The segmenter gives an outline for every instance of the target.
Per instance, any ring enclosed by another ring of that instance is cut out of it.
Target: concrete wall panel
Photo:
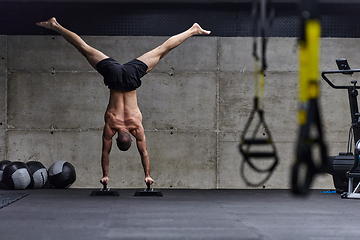
[[[297,123],[297,111],[298,101],[296,97],[298,94],[296,78],[297,80],[297,73],[283,73],[269,72],[265,79],[264,103],[265,119],[270,128],[274,131],[293,131]],[[254,76],[250,73],[220,73],[220,85],[219,89],[220,101],[220,125],[222,131],[238,131],[244,129],[246,123],[253,108],[254,88]],[[272,110],[277,109],[277,111]]]
[[[275,71],[273,72],[297,72],[299,67],[298,66],[298,50],[297,39],[291,38],[269,38],[267,46],[267,53],[266,58],[268,67],[267,72]],[[259,46],[259,53],[261,48]]]
[[[325,129],[327,131],[344,131],[346,126],[350,127],[351,121],[351,117],[349,104],[349,100],[347,94],[347,90],[337,90],[323,85],[322,88],[323,90],[321,96],[320,105],[322,113]]]
[[[249,114],[253,106],[253,96],[254,92],[253,83],[253,75],[250,73],[245,73],[221,72],[219,79],[219,121],[220,131],[232,131],[236,130],[239,131],[245,127],[247,117]]]
[[[216,187],[216,133],[209,131],[196,132],[166,131],[147,131],[146,133],[148,151],[151,164],[151,174],[156,183],[155,187],[166,188],[203,188],[207,189]],[[111,160],[111,171],[110,175],[116,179],[116,182],[127,181],[129,187],[144,187],[144,173],[140,162],[140,158],[134,145],[131,149],[131,152],[123,154],[114,148]],[[120,174],[113,175],[117,170]],[[132,156],[127,158],[128,154]],[[114,158],[119,160],[113,160]]]
[[[242,38],[230,37],[228,38],[222,38],[219,40],[220,44],[219,56],[220,68],[221,71],[254,72],[254,59],[252,55],[253,42],[253,38]],[[298,71],[298,65],[297,56],[298,58],[296,40],[293,38],[270,38],[268,42],[266,55],[268,68],[267,71]],[[257,42],[258,55],[261,60],[261,50],[260,37]],[[259,67],[261,67],[261,62],[259,62]]]
[[[78,51],[68,43],[61,36],[9,36],[8,44],[9,52],[9,69],[14,70],[39,70],[52,71],[54,68],[56,71],[63,70],[74,70],[89,71],[93,70],[91,67]]]
[[[5,126],[6,122],[6,80],[7,74],[4,70],[4,72],[0,72],[0,127],[2,128]]]
[[[165,73],[151,73],[143,78],[143,83],[137,92],[139,101],[138,103],[143,115],[143,124],[146,129],[168,129],[172,128],[177,129],[195,130],[202,129],[216,129],[216,100],[216,74],[212,73],[175,73],[172,77]]]
[[[359,54],[360,39],[352,38],[321,38],[321,71],[333,70],[337,70],[338,68],[336,64],[335,60],[339,58],[347,58],[348,61],[351,68],[356,69],[360,69],[360,60],[358,56]]]
[[[226,38],[219,38],[219,67],[222,72],[233,71],[238,72],[253,71],[254,67],[253,59],[250,50],[252,46],[252,38],[241,38],[241,39],[233,37]]]
[[[14,72],[9,75],[8,111],[9,125],[15,128],[45,129],[54,128],[59,129],[78,128],[82,129],[93,128],[98,128],[103,126],[103,118],[106,108],[109,95],[109,91],[103,83],[102,78],[98,73],[77,73],[61,72],[53,74],[49,73],[27,72]]]

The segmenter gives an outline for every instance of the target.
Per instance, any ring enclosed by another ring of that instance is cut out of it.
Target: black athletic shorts
[[[134,59],[127,63],[123,64],[118,63],[117,61],[112,58],[109,58],[102,60],[95,65],[98,71],[104,78],[104,82],[106,86],[110,89],[117,90],[132,91],[136,89],[141,86],[141,82],[140,78],[146,74],[148,67],[145,63],[139,60]]]

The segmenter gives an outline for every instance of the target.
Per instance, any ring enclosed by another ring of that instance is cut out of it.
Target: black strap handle
[[[325,172],[328,164],[327,157],[327,152],[325,144],[323,138],[322,130],[322,126],[320,118],[317,99],[310,99],[309,104],[308,115],[306,123],[300,127],[299,136],[296,152],[296,161],[292,169],[292,190],[294,194],[304,195],[307,194],[310,188],[314,175],[318,173]],[[318,148],[320,156],[320,162],[319,167],[315,165],[313,157],[313,151],[316,144]],[[314,125],[317,131],[317,136],[312,136],[313,133],[309,133]],[[300,172],[305,168],[306,172],[305,177],[300,176]]]

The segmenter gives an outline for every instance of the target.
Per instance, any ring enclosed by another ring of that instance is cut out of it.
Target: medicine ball
[[[18,189],[16,190],[25,189],[33,185],[33,179],[30,170],[26,164],[22,162],[14,161],[16,162],[12,162],[8,163],[4,169],[3,174],[2,182],[4,183],[7,188],[12,189]]]
[[[0,182],[2,179],[3,171],[7,164],[11,162],[12,161],[6,160],[2,160],[4,161],[0,161]]]
[[[40,188],[44,187],[48,180],[48,174],[47,170],[44,165],[40,162],[36,161],[30,161],[26,163],[26,164],[29,168],[31,172],[34,182],[33,188]]]
[[[69,187],[75,182],[76,178],[76,174],[75,169],[72,164],[66,161],[57,161],[51,165],[48,170],[50,184],[55,188],[67,188]]]

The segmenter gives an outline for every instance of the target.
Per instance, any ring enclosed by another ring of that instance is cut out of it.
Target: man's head
[[[132,139],[129,133],[130,132],[121,132],[119,131],[117,140],[117,144],[118,148],[122,151],[126,151],[130,148],[132,141]]]

